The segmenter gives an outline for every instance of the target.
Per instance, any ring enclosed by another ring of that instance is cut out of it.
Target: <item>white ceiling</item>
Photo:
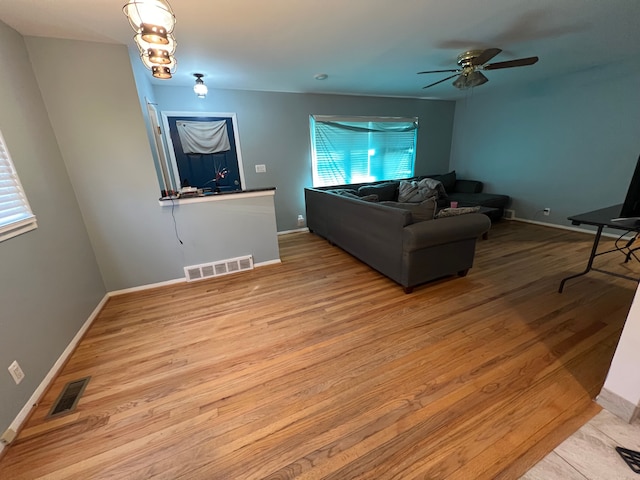
[[[448,76],[444,74],[416,75],[417,71],[454,68],[457,54],[472,48],[498,47],[504,51],[491,62],[538,55],[541,60],[533,66],[485,72],[490,82],[478,88],[488,91],[513,82],[534,81],[578,71],[587,71],[597,66],[640,57],[640,0],[270,0],[173,0],[171,4],[177,19],[176,29],[178,69],[173,79],[153,83],[167,85],[192,85],[194,72],[204,73],[208,87],[271,91],[333,93],[451,99],[465,95],[447,82],[426,90],[421,87]],[[51,37],[133,45],[133,34],[122,11],[125,0],[0,0],[0,19],[25,36]],[[327,73],[329,78],[323,81],[313,79],[316,73]]]

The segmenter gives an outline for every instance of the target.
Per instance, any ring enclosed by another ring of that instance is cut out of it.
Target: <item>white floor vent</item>
[[[253,259],[251,255],[215,262],[185,267],[184,266],[185,276],[188,282],[196,281],[247,270],[253,269]]]

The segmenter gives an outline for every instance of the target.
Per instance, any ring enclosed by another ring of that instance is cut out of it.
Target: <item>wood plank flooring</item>
[[[466,278],[453,277],[419,287],[407,296],[399,286],[315,235],[301,232],[280,237],[282,264],[207,281],[172,286],[114,297],[107,304],[0,464],[0,479],[124,479],[516,479],[601,410],[592,400],[601,388],[636,288],[636,283],[595,273],[567,283],[563,294],[556,293],[560,279],[585,267],[593,236],[514,222],[494,224],[489,240],[479,241],[475,264]],[[55,419],[44,418],[65,383],[88,375],[92,377],[75,412]],[[640,273],[635,265],[622,265],[623,255],[598,258],[598,264],[617,271]]]

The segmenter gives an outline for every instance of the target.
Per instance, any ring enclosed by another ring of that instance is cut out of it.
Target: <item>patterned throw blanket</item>
[[[399,188],[398,201],[416,203],[421,202],[431,197],[442,198],[446,198],[447,195],[443,185],[440,181],[429,178],[425,178],[419,181],[400,181]]]

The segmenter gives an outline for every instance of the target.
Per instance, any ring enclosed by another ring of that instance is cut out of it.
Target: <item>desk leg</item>
[[[559,288],[558,293],[562,293],[564,286],[565,282],[571,279],[579,277],[588,273],[592,268],[593,263],[601,236],[603,228],[603,225],[599,226],[596,234],[594,240],[589,260],[585,269],[583,272],[564,278],[561,282]]]

